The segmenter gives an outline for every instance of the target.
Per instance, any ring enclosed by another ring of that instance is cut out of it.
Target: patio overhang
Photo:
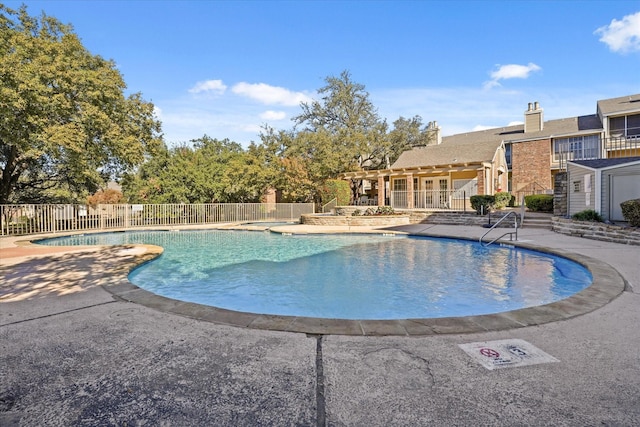
[[[397,177],[413,175],[440,175],[455,172],[464,172],[482,170],[485,166],[485,162],[441,165],[415,167],[409,168],[386,169],[378,170],[367,170],[350,172],[346,172],[339,175],[340,179],[357,179],[376,180],[380,177]]]

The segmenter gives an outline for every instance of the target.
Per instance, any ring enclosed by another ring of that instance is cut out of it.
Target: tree
[[[0,204],[12,202],[35,202],[80,201],[110,180],[120,176],[142,162],[146,154],[152,152],[159,144],[160,123],[155,119],[152,104],[143,100],[140,94],[124,95],[126,86],[113,61],[106,60],[87,51],[69,26],[61,24],[54,18],[44,15],[37,19],[29,16],[25,6],[16,12],[0,4],[0,169],[1,175]]]
[[[258,202],[268,187],[272,186],[276,172],[269,164],[267,150],[263,147],[252,144],[245,152],[239,144],[226,139],[218,140],[205,135],[201,138],[190,141],[191,145],[184,144],[169,149],[165,147],[143,164],[136,173],[127,175],[122,184],[125,193],[131,202],[158,203],[167,203]]]
[[[325,79],[326,85],[318,90],[322,100],[301,104],[302,113],[293,119],[297,126],[304,126],[304,130],[298,133],[290,150],[297,155],[312,159],[312,167],[316,168],[318,173],[311,173],[318,181],[318,185],[326,179],[334,177],[340,173],[364,168],[375,169],[384,163],[390,145],[387,135],[387,124],[378,117],[377,111],[369,99],[369,95],[364,85],[353,82],[349,71],[343,71],[339,77],[329,77]],[[353,196],[357,194],[359,182],[352,181]]]
[[[387,164],[387,168],[397,160],[401,153],[414,147],[418,146],[429,145],[435,143],[435,135],[434,130],[428,126],[423,126],[422,119],[418,114],[411,119],[407,119],[401,116],[397,120],[393,122],[394,129],[389,133],[390,145],[389,157]]]
[[[101,189],[92,195],[87,198],[87,204],[90,206],[95,208],[99,204],[118,204],[126,202],[124,196],[120,191],[110,188],[105,189]]]

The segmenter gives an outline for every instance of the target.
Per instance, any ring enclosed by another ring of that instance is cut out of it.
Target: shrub
[[[321,200],[324,205],[335,198],[337,199],[337,205],[342,206],[349,205],[351,194],[351,190],[348,182],[343,180],[334,179],[330,179],[325,181],[319,190]]]
[[[377,214],[382,215],[394,215],[395,213],[393,207],[389,206],[379,206],[377,209]]]
[[[537,194],[533,195],[525,196],[525,203],[528,209],[532,211],[549,212],[553,212],[553,195],[545,194]]]
[[[470,197],[470,201],[472,208],[476,210],[477,214],[487,214],[494,208],[495,200],[495,196],[491,195],[475,195]]]
[[[390,215],[394,215],[395,213],[394,209],[389,206],[382,206],[375,208],[371,208],[373,207],[368,208],[363,212],[357,209],[352,213],[352,216],[369,216]]]
[[[498,192],[494,195],[495,199],[494,205],[495,209],[502,209],[508,206],[510,203],[512,197],[510,193],[506,192]]]
[[[640,227],[640,199],[633,199],[621,203],[620,205],[622,210],[623,217],[628,221],[630,226],[636,227]]]
[[[603,222],[603,219],[600,214],[599,214],[594,210],[588,209],[579,212],[573,215],[572,219],[580,221],[582,221]]]

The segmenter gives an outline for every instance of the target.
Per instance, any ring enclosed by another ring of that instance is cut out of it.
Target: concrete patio
[[[521,229],[518,241],[530,247],[546,248],[589,258],[605,264],[612,283],[624,278],[625,291],[613,297],[612,301],[558,321],[520,315],[514,328],[457,329],[429,328],[433,333],[412,335],[346,335],[279,331],[230,325],[218,318],[207,320],[208,312],[180,312],[172,301],[126,301],[126,292],[112,292],[127,288],[126,271],[142,259],[153,257],[154,248],[42,248],[16,245],[17,238],[0,238],[0,426],[86,425],[151,425],[334,426],[597,425],[640,426],[640,247],[564,236],[543,229]],[[485,369],[460,348],[458,344],[520,338],[556,358],[559,362],[491,370]],[[486,231],[480,227],[419,224],[395,228],[408,233],[476,238]],[[287,232],[371,231],[366,229],[292,227]]]

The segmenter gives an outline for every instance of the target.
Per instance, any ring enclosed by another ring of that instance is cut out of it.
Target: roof
[[[402,153],[398,159],[391,167],[392,169],[452,164],[485,162],[492,160],[498,147],[503,142],[517,142],[553,138],[572,135],[600,133],[603,129],[602,124],[597,114],[555,120],[545,121],[542,131],[525,133],[523,124],[447,136],[443,137],[441,144],[415,148]]]
[[[640,94],[633,95],[630,95],[598,101],[597,104],[598,111],[604,116],[608,116],[614,114],[620,114],[633,111],[640,111]]]
[[[596,159],[588,160],[576,160],[567,162],[592,169],[598,169],[609,168],[617,166],[621,166],[629,163],[640,162],[640,157],[627,157],[623,158]]]
[[[466,140],[462,138],[457,139],[453,137],[444,137],[442,143],[437,145],[431,145],[424,147],[417,147],[402,153],[396,161],[391,167],[392,169],[459,164],[480,163],[487,161],[492,161],[498,148],[501,144],[501,140],[491,139],[486,139],[483,141],[474,139]]]

